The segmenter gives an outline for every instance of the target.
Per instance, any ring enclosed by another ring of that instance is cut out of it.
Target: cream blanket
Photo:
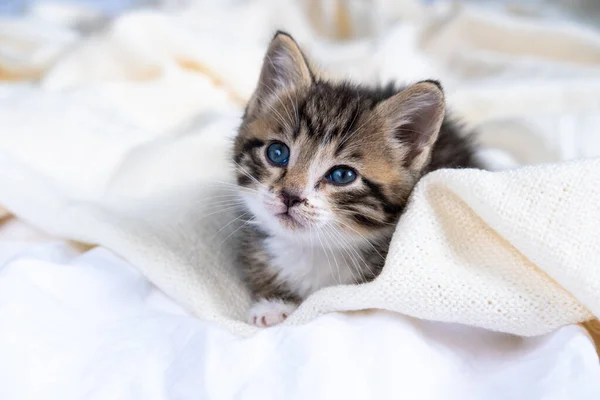
[[[228,211],[209,204],[227,190],[232,175],[226,156],[244,102],[253,89],[266,44],[276,28],[289,29],[326,69],[338,75],[369,81],[437,77],[446,83],[450,106],[480,130],[486,147],[508,150],[513,158],[506,160],[488,150],[486,159],[514,163],[555,162],[502,172],[442,171],[427,176],[416,189],[410,207],[398,226],[383,274],[369,285],[327,288],[310,297],[285,323],[300,324],[326,312],[380,308],[428,319],[455,322],[523,335],[535,335],[600,315],[600,229],[600,160],[557,162],[600,155],[600,141],[596,134],[600,123],[600,34],[573,26],[466,8],[425,10],[412,1],[367,3],[324,2],[317,8],[313,2],[291,3],[275,1],[247,1],[233,9],[227,2],[192,6],[184,12],[144,11],[125,15],[97,34],[86,36],[74,28],[83,20],[46,12],[20,20],[0,21],[0,75],[9,80],[39,79],[35,84],[10,82],[0,86],[0,204],[19,217],[54,235],[107,247],[140,268],[151,281],[199,317],[219,322],[243,336],[256,330],[243,322],[250,297],[232,269],[231,236],[237,227]],[[326,37],[345,39],[333,45]],[[85,13],[83,22],[96,21]]]

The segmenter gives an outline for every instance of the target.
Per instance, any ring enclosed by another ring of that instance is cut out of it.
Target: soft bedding
[[[20,220],[4,220],[1,239],[0,306],[0,332],[0,398],[310,398],[314,397],[454,399],[477,398],[596,398],[600,393],[600,368],[591,338],[577,323],[599,316],[598,234],[600,166],[598,160],[560,162],[599,155],[600,34],[580,26],[465,7],[425,9],[417,2],[379,2],[366,9],[360,2],[310,2],[247,1],[241,2],[199,2],[182,11],[143,11],[127,14],[89,36],[81,33],[103,24],[91,14],[37,12],[26,18],[0,21],[0,76],[6,81],[0,88],[0,203]],[[242,321],[250,299],[232,270],[230,240],[237,226],[219,229],[232,218],[210,205],[210,199],[230,189],[230,171],[226,154],[245,99],[253,88],[266,41],[277,27],[292,31],[329,72],[368,81],[438,77],[445,83],[450,106],[482,133],[482,159],[503,172],[445,171],[429,176],[415,192],[414,201],[400,224],[382,277],[369,286],[332,288],[315,294],[283,326],[259,332]],[[32,237],[27,223],[51,235]],[[516,169],[518,164],[553,163]],[[100,246],[92,249],[65,240]],[[438,321],[429,323],[406,315]]]
[[[581,327],[571,325],[541,338],[524,338],[456,325],[419,320],[384,311],[324,315],[302,326],[267,329],[246,340],[234,335],[217,325],[192,316],[148,281],[135,267],[103,248],[97,248],[81,253],[80,249],[44,236],[13,220],[0,231],[0,327],[0,398],[5,399],[293,399],[334,398],[423,399],[596,399],[600,394],[600,370],[593,345]]]

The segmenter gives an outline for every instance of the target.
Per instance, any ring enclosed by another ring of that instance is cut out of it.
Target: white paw
[[[271,300],[261,299],[253,305],[249,312],[248,321],[250,324],[261,327],[268,327],[276,325],[284,321],[292,312],[296,310],[297,306],[296,304],[279,300]]]

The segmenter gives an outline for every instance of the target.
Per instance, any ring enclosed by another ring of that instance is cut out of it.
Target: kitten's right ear
[[[405,152],[404,161],[407,168],[417,171],[421,170],[429,160],[430,154],[439,134],[445,115],[445,103],[443,90],[439,82],[430,80],[419,82],[401,91],[397,94],[379,104],[376,109],[386,122],[393,143],[399,144]]]
[[[265,55],[259,80],[258,85],[249,102],[247,110],[247,114],[252,114],[260,111],[261,107],[269,101],[272,96],[277,96],[283,91],[296,87],[311,84],[313,80],[313,76],[309,66],[304,56],[295,40],[288,34],[279,30],[272,40]]]

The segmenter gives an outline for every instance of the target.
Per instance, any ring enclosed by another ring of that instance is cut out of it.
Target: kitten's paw
[[[261,327],[268,327],[276,325],[282,322],[298,307],[296,304],[279,300],[271,300],[261,299],[253,305],[249,312],[248,321],[250,324]]]

